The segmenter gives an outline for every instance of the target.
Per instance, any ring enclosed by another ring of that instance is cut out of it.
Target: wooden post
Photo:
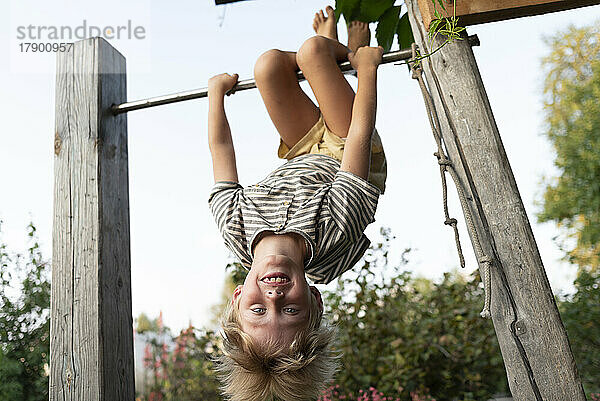
[[[133,334],[131,299],[127,131],[127,115],[112,116],[109,106],[126,101],[126,83],[125,58],[103,39],[93,38],[74,43],[69,51],[58,54],[56,94],[55,174],[51,308],[50,401],[134,401]]]
[[[465,39],[447,45],[423,63],[423,69],[437,112],[447,152],[465,190],[484,252],[494,260],[491,270],[492,295],[491,314],[506,368],[510,389],[516,401],[584,401],[585,397],[568,341],[517,186],[502,143],[472,50]],[[422,54],[429,53],[427,32],[424,27],[416,0],[406,0],[412,31]],[[436,48],[441,44],[441,38],[432,45]]]

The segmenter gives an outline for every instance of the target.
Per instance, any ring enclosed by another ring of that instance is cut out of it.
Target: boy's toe
[[[329,17],[334,17],[334,10],[331,6],[327,6],[326,9],[326,11]]]

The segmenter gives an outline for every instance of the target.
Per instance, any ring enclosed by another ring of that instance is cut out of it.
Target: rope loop
[[[483,282],[484,286],[484,306],[482,312],[480,313],[481,317],[488,319],[491,318],[490,306],[491,304],[491,273],[490,269],[493,261],[492,258],[486,255],[484,255],[478,260],[481,265],[480,270],[481,278]]]
[[[417,79],[417,80],[421,79],[422,72],[422,68],[420,64],[416,62],[417,54],[417,48],[418,48],[417,44],[413,42],[411,46],[412,56],[410,60],[408,60],[409,66],[412,73],[412,79]]]
[[[486,255],[485,255],[478,260],[481,264],[485,263],[489,263],[491,264],[493,260],[492,259],[492,258]]]
[[[444,224],[447,225],[453,226],[457,224],[457,220],[454,218],[449,218],[444,221]]]
[[[447,157],[444,153],[436,152],[433,153],[433,154],[438,160],[438,164],[443,165],[451,166],[452,164],[452,163]]]

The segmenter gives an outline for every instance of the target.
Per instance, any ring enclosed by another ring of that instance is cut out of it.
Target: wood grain
[[[484,252],[493,259],[491,313],[506,369],[511,392],[515,400],[573,401],[586,400],[577,372],[564,327],[561,321],[543,265],[486,93],[472,50],[466,40],[461,40],[446,46],[423,63],[424,74],[435,104],[446,149],[468,197],[469,205]],[[416,42],[423,53],[428,52],[426,32],[415,0],[407,0],[410,21]],[[437,48],[443,39],[439,38],[433,45]]]
[[[69,52],[59,53],[57,64],[56,104],[54,213],[52,275],[50,376],[50,400],[90,401],[134,400],[133,365],[133,334],[132,329],[128,186],[127,115],[113,117],[108,110],[112,104],[126,101],[125,59],[102,38],[93,38],[75,43]]]
[[[459,20],[459,25],[464,26],[543,14],[587,6],[600,4],[600,0],[456,0],[456,7],[455,14]],[[433,0],[418,0],[418,4],[423,20],[424,25],[428,28],[432,20],[435,18],[434,13]],[[447,16],[453,15],[454,11],[453,0],[442,0],[446,11],[443,10],[436,1],[436,10]]]

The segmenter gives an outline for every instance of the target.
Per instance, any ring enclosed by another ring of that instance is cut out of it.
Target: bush
[[[467,279],[456,273],[446,273],[441,283],[434,283],[427,279],[415,278],[399,266],[389,266],[387,256],[390,238],[389,232],[383,231],[384,241],[367,251],[362,265],[355,268],[357,278],[346,275],[338,281],[337,291],[326,294],[326,310],[330,318],[338,325],[343,367],[336,380],[341,392],[356,394],[360,389],[375,388],[389,396],[411,399],[411,394],[429,394],[439,401],[459,399],[463,400],[480,400],[490,398],[494,393],[508,391],[502,358],[491,321],[482,319],[479,315],[483,300],[483,292],[477,273]],[[389,278],[383,280],[384,271]]]
[[[39,401],[48,399],[48,377],[46,373],[49,359],[49,317],[50,295],[49,265],[44,261],[40,251],[35,226],[31,223],[28,227],[29,247],[25,260],[22,255],[9,253],[5,244],[0,240],[0,400]],[[2,222],[0,220],[0,235]]]
[[[591,399],[595,392],[600,394],[600,342],[598,338],[600,331],[600,270],[589,272],[581,270],[575,282],[576,292],[571,296],[559,302],[559,310],[568,335],[574,357],[586,392]]]

